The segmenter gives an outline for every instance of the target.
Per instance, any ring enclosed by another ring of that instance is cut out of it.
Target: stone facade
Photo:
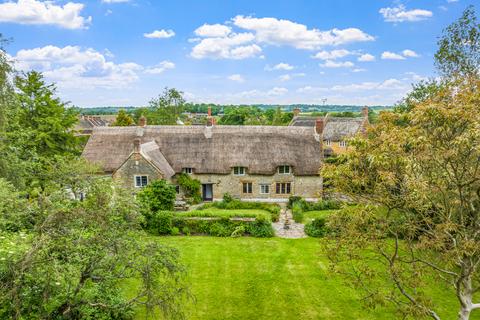
[[[159,179],[163,179],[164,177],[160,171],[156,168],[139,153],[132,153],[130,157],[114,172],[112,176],[114,180],[118,181],[126,187],[135,187],[135,176],[148,176],[148,182]]]

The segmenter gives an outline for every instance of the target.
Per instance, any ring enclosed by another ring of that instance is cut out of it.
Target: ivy
[[[202,201],[201,192],[201,184],[199,180],[195,179],[194,179],[189,175],[185,173],[181,173],[177,178],[177,182],[181,188],[184,192],[186,197],[187,198],[193,203],[199,203]]]

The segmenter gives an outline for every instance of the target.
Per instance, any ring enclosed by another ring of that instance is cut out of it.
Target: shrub
[[[234,201],[234,199],[229,193],[225,193],[223,197],[223,202],[228,203]]]
[[[164,235],[171,234],[172,230],[173,222],[173,213],[169,211],[159,211],[148,216],[146,220],[146,229],[150,232],[157,235]]]
[[[190,234],[190,230],[188,226],[184,226],[182,229],[182,234],[189,236]]]
[[[302,203],[298,202],[294,202],[296,203],[293,203],[292,212],[293,218],[295,222],[300,223],[302,222],[304,217],[303,213],[304,207],[303,209]]]
[[[234,230],[231,235],[231,237],[239,237],[243,236],[243,235],[245,232],[245,227],[244,225],[240,225],[238,226],[237,226]]]
[[[295,196],[293,195],[289,197],[288,202],[287,208],[291,209],[293,206],[293,204],[301,200],[303,200],[302,197],[298,196]]]
[[[145,187],[137,194],[137,198],[140,204],[142,209],[142,213],[147,215],[158,211],[170,211],[174,209],[174,206],[176,195],[175,187],[164,180],[155,180],[149,184]]]
[[[230,198],[232,197],[227,194],[224,195],[224,200],[219,202],[214,202],[202,205],[198,210],[202,210],[213,207],[221,209],[226,209],[230,210],[237,209],[255,209],[264,210],[270,213],[271,219],[274,222],[278,221],[280,213],[280,206],[277,204],[257,202],[244,202],[236,199]],[[225,195],[227,195],[227,201],[225,201]]]
[[[254,222],[249,224],[247,229],[248,233],[255,237],[273,237],[275,233],[271,224],[267,219],[259,218],[257,218]]]
[[[171,235],[179,235],[180,233],[179,228],[175,227],[172,227],[171,230]]]
[[[192,203],[199,203],[202,201],[201,190],[201,184],[199,180],[195,179],[194,179],[189,175],[185,173],[181,173],[177,178],[177,182],[185,194],[185,197]]]
[[[328,229],[326,225],[326,219],[324,218],[316,218],[310,222],[305,225],[304,230],[307,235],[313,237],[323,237],[328,234]]]

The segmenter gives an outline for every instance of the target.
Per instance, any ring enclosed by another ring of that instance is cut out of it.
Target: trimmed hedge
[[[326,225],[326,219],[324,218],[317,218],[306,224],[304,230],[307,235],[311,237],[322,237],[326,236],[329,231],[327,226]]]
[[[231,220],[228,218],[223,217],[211,219],[192,219],[176,216],[173,212],[167,211],[160,211],[149,216],[145,223],[147,231],[155,235],[173,235],[182,234],[186,235],[195,234],[208,235],[222,237],[254,236],[255,237],[274,237],[274,231],[268,218],[260,216],[254,221]]]
[[[277,204],[257,202],[245,202],[231,198],[230,194],[224,194],[224,200],[205,204],[198,208],[197,210],[202,210],[207,209],[213,207],[221,209],[258,209],[268,211],[270,214],[272,222],[277,222],[279,218],[280,214],[280,206]]]
[[[289,199],[288,208],[293,209],[294,205],[297,204],[301,207],[303,211],[309,211],[326,210],[339,209],[342,207],[342,203],[340,201],[332,200],[321,200],[317,202],[308,202],[302,198],[297,196],[291,196]]]

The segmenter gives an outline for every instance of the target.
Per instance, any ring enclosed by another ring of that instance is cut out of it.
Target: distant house
[[[348,143],[346,140],[358,133],[364,131],[369,123],[368,118],[368,107],[364,107],[362,110],[362,117],[332,117],[327,114],[323,119],[324,123],[323,136],[324,156],[327,157],[337,154],[342,154],[348,150]],[[300,115],[297,108],[294,112],[294,117],[289,125],[295,127],[315,127],[318,117],[304,116]]]
[[[104,127],[109,125],[110,121],[100,116],[81,115],[79,118],[78,122],[74,128],[78,135],[90,135],[92,132],[94,127]]]
[[[321,145],[322,137],[321,126],[314,128],[307,127],[245,126],[216,126],[210,117],[207,126],[148,126],[143,116],[138,127],[95,127],[83,153],[84,158],[101,166],[104,171],[127,187],[140,188],[157,179],[165,179],[175,184],[176,176],[181,173],[188,174],[201,181],[203,200],[221,199],[226,192],[240,199],[271,201],[286,201],[290,195],[296,195],[311,199],[320,197],[322,190],[322,178],[320,174],[323,156]]]

